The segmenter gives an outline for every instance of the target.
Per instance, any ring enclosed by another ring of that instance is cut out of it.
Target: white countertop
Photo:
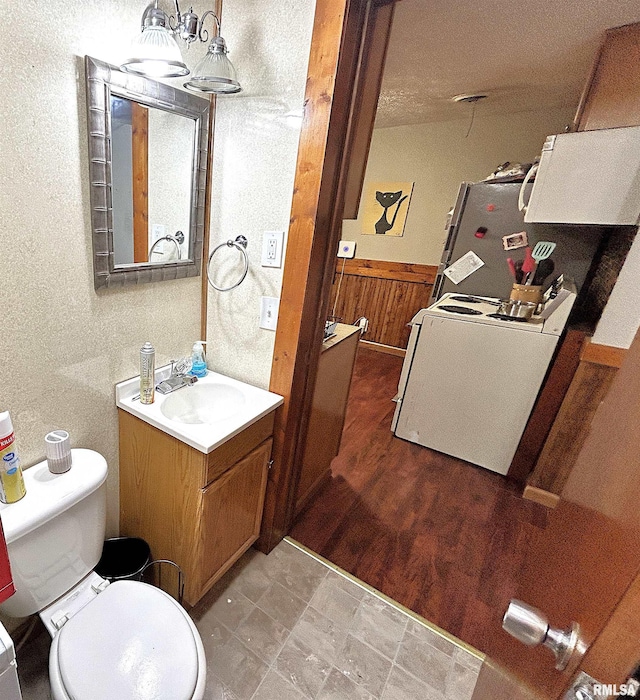
[[[284,397],[211,371],[206,376],[198,380],[194,387],[218,383],[233,387],[241,391],[245,397],[244,405],[230,416],[219,418],[210,423],[187,424],[169,419],[161,411],[162,402],[174,394],[163,395],[156,391],[154,403],[149,405],[140,404],[139,397],[139,377],[132,378],[116,385],[116,406],[121,409],[206,454],[210,452],[284,403]],[[170,370],[169,365],[156,370],[156,384],[169,376]],[[191,386],[176,390],[180,392],[189,392]]]

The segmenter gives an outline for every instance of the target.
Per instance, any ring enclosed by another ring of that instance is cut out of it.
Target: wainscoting
[[[397,348],[406,348],[409,336],[408,324],[417,311],[428,305],[438,266],[362,259],[354,259],[344,261],[344,275],[340,284],[343,261],[338,258],[332,291],[331,306],[332,310],[339,287],[339,294],[335,315],[345,323],[351,324],[362,315],[369,320],[368,332],[363,336],[363,340]]]

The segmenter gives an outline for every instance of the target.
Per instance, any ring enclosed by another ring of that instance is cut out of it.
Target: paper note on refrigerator
[[[485,264],[478,255],[471,250],[448,267],[443,273],[455,284],[458,284],[468,277]]]

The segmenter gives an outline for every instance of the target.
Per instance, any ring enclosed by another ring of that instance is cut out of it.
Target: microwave
[[[539,164],[531,169],[523,183],[520,200],[525,222],[536,223],[615,225],[638,225],[640,218],[640,126],[560,134],[546,137]],[[535,178],[528,204],[524,204],[524,190],[533,173]]]

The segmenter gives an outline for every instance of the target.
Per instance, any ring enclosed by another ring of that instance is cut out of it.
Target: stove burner
[[[482,315],[482,312],[478,310],[462,306],[452,305],[442,305],[437,307],[438,310],[443,310],[450,313],[455,313],[465,315]]]
[[[491,313],[493,314],[488,314],[488,317],[506,321],[525,322],[529,319],[523,318],[510,316],[503,314],[495,313]]]
[[[460,295],[454,296],[449,297],[450,300],[455,301],[464,302],[468,303],[473,304],[481,303],[481,300],[470,296],[465,296]]]

